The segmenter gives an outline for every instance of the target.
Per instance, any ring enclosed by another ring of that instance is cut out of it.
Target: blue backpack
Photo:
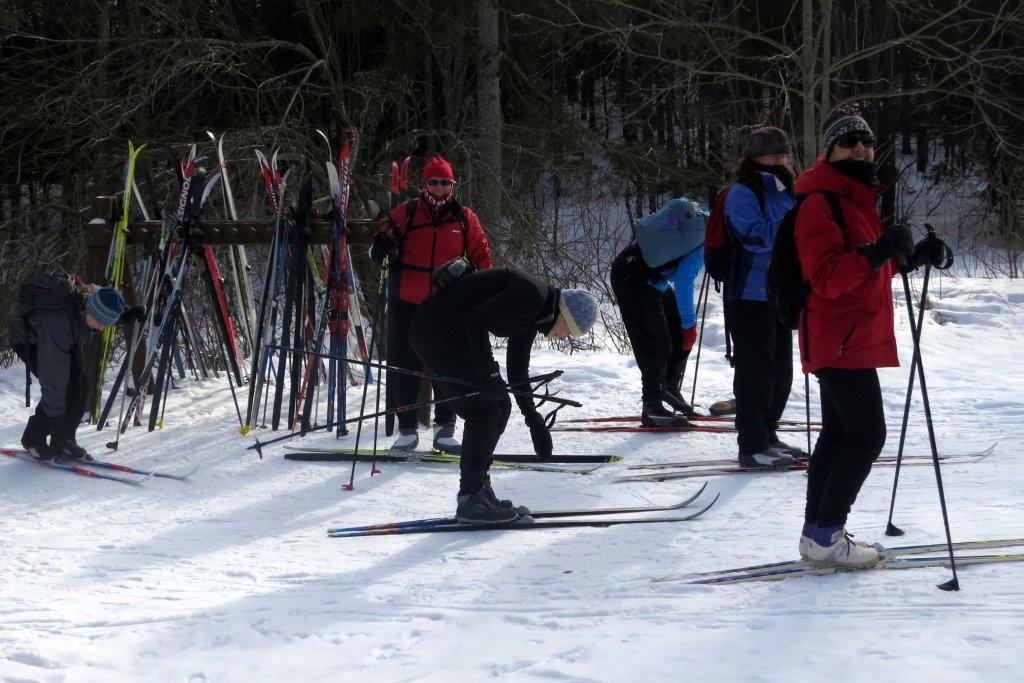
[[[709,214],[688,198],[671,199],[659,210],[636,221],[634,227],[636,238],[646,264],[652,268],[658,268],[691,252],[704,244],[705,224]]]

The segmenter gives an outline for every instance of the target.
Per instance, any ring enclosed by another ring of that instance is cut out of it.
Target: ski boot
[[[65,445],[65,451],[70,459],[86,462],[90,462],[94,461],[93,456],[76,442],[70,442]]]
[[[769,443],[770,448],[790,456],[797,462],[808,462],[810,458],[809,454],[798,447],[783,442],[776,437]]]
[[[455,422],[446,422],[448,423],[435,424],[433,428],[434,432],[433,445],[433,450],[437,452],[454,455],[460,455],[461,449],[461,445],[455,438]]]
[[[693,416],[697,413],[692,406],[684,399],[679,391],[670,387],[663,392],[661,397],[663,402],[668,405],[674,410],[680,414],[688,418]]]
[[[660,398],[644,400],[641,416],[641,425],[644,427],[685,427],[689,426],[689,422],[684,415],[678,414],[669,409],[666,409]]]
[[[46,420],[36,415],[32,415],[29,419],[26,427],[21,438],[21,443],[24,449],[35,457],[40,460],[47,461],[52,460],[52,454],[47,443],[48,432],[46,426]]]
[[[806,560],[810,560],[809,550],[812,540],[812,536],[816,528],[815,524],[805,523],[801,535],[798,548],[801,559]],[[863,541],[859,541],[846,531],[846,538],[855,545],[864,548],[880,550],[878,546]]]
[[[461,494],[457,496],[457,509],[455,515],[459,522],[463,523],[484,524],[496,524],[516,521],[520,516],[514,508],[508,508],[500,507],[488,494],[482,487],[479,491],[469,494]]]
[[[790,455],[770,447],[759,452],[751,454],[742,454],[738,456],[739,466],[746,469],[788,467],[794,465],[795,461]]]
[[[492,488],[489,474],[483,476],[482,483],[482,489],[493,504],[502,509],[511,509],[521,516],[525,516],[530,514],[530,509],[525,506],[516,506],[511,500],[505,499],[498,499]]]
[[[399,428],[399,436],[391,446],[389,450],[393,452],[410,452],[415,451],[419,443],[418,436],[418,429],[414,427],[412,428]]]
[[[873,565],[882,560],[882,556],[877,549],[869,545],[855,542],[842,525],[825,527],[815,527],[806,543],[802,543],[801,553],[810,562],[832,566],[851,567],[860,567]]]

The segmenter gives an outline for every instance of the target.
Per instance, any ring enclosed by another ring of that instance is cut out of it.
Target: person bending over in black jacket
[[[84,285],[71,276],[58,271],[29,277],[21,286],[16,312],[8,327],[8,343],[38,380],[41,388],[41,399],[22,436],[22,446],[41,461],[52,461],[61,464],[70,459],[90,460],[91,456],[76,441],[75,434],[83,416],[87,390],[81,350],[93,332],[129,319],[142,320],[145,312],[137,306],[126,311],[123,296],[114,288]]]
[[[529,365],[531,349],[537,333],[556,339],[582,336],[590,330],[597,318],[597,299],[584,289],[556,289],[524,271],[510,268],[494,268],[469,274],[431,295],[421,305],[413,318],[409,341],[431,375],[472,382],[486,391],[480,395],[450,401],[455,413],[465,420],[461,458],[461,475],[456,516],[461,522],[507,522],[529,513],[529,509],[497,498],[491,487],[488,472],[496,446],[510,416],[511,402],[490,346],[489,334],[508,339],[506,368],[511,389],[529,393]],[[548,429],[529,396],[515,395],[517,403],[529,427],[536,454],[543,459],[552,455],[552,443]],[[451,398],[472,391],[465,386],[441,382],[437,386],[443,398]]]

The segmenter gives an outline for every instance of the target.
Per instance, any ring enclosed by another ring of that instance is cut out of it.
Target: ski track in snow
[[[331,539],[324,532],[332,526],[451,514],[457,487],[457,469],[433,465],[380,465],[383,474],[371,477],[369,464],[357,464],[355,492],[342,491],[350,465],[285,462],[280,448],[269,447],[263,460],[244,448],[225,381],[210,379],[172,392],[163,431],[131,428],[114,454],[102,447],[114,434],[82,426],[79,440],[101,458],[174,473],[202,465],[187,483],[150,478],[140,488],[87,479],[5,459],[0,470],[0,681],[67,681],[488,680],[798,680],[820,669],[836,680],[875,680],[902,673],[914,680],[1010,680],[1020,677],[1024,606],[1019,594],[1024,564],[966,567],[961,572],[961,593],[943,593],[934,586],[950,577],[947,569],[865,572],[731,586],[651,585],[651,577],[794,558],[804,499],[804,474],[712,477],[708,491],[688,511],[720,492],[718,504],[701,519],[678,524],[506,533],[499,532]],[[940,450],[947,452],[977,451],[998,440],[996,453],[976,464],[945,464],[942,472],[956,540],[1024,536],[1020,445],[1024,412],[1024,281],[945,279],[925,317],[924,361]],[[702,481],[610,484],[631,463],[733,456],[735,436],[701,433],[672,435],[555,433],[555,452],[623,454],[627,458],[587,476],[502,470],[492,472],[498,494],[538,508],[666,504],[695,491]],[[894,469],[875,469],[859,497],[848,528],[859,537],[896,544],[940,541],[944,537],[932,469],[922,466],[902,471],[895,522],[908,532],[901,540],[883,537]],[[567,370],[552,386],[586,405],[565,418],[639,412],[639,375],[631,358],[608,353],[563,354],[545,349],[534,354],[534,371]],[[881,371],[890,431],[885,453],[895,455],[911,350],[901,283],[893,281],[903,368]],[[699,404],[730,396],[731,372],[724,361],[721,335],[709,325],[701,358]],[[0,374],[2,444],[15,445],[29,412],[23,406],[23,367]],[[530,452],[529,433],[515,411],[499,451]],[[908,440],[910,453],[927,453],[923,411],[916,400]],[[787,418],[803,416],[803,383],[797,374]],[[322,434],[304,438],[309,446],[332,446],[334,439]],[[817,390],[812,380],[812,416],[817,417]],[[358,390],[349,395],[350,415],[357,409]]]

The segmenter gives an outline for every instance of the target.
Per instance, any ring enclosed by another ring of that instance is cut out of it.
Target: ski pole
[[[479,387],[478,383],[467,380],[432,375],[425,372],[407,369],[383,363],[370,361],[369,366],[373,368],[405,374],[423,379],[468,387]],[[514,395],[528,395],[543,398],[552,402],[579,407],[583,406],[577,402],[567,399],[558,398],[552,395],[536,395],[531,392],[521,392],[515,389],[508,389]],[[546,384],[565,373],[561,369],[532,377],[516,384],[528,383],[532,384],[538,382]],[[330,354],[306,350],[297,349],[287,346],[268,344],[265,347],[288,351],[298,351],[304,354],[330,358]],[[354,363],[362,363],[361,359],[335,356],[336,359]]]
[[[914,349],[909,374],[900,434],[889,513],[885,532],[886,536],[902,536],[905,532],[893,523],[895,501],[899,483],[910,409],[915,381],[915,375],[919,361],[919,350],[920,334],[923,326],[924,304],[927,295],[930,272],[930,263],[925,269],[919,311],[915,325],[915,317],[911,307],[910,316],[910,322]],[[909,297],[909,283],[906,274],[902,274],[905,281],[905,294]]]
[[[697,351],[694,370],[693,385],[690,404],[694,405],[697,385],[697,381],[704,328],[706,317],[710,284],[710,275],[706,270],[698,296],[698,307],[701,307],[701,297],[703,296],[702,312],[701,319],[701,329],[697,344]]]
[[[289,433],[265,442],[261,442],[257,439],[256,443],[246,448],[248,450],[256,450],[262,458],[262,447],[314,432],[335,427],[333,422],[297,432]],[[426,405],[435,405],[480,396],[497,388],[478,389],[447,398],[430,400],[410,405],[401,409],[417,409]],[[503,388],[512,395],[544,399],[551,402],[576,407],[582,407],[581,403],[548,395],[530,393],[512,390],[507,383]],[[394,408],[389,410],[379,411],[369,415],[363,415],[345,420],[345,424],[381,416],[391,412],[395,412],[399,408]],[[529,383],[549,381],[563,372],[557,370],[556,372],[527,379]]]
[[[948,513],[941,473],[941,469],[927,389],[920,344],[923,322],[920,327],[914,324],[913,306],[908,277],[906,272],[901,272],[905,298],[907,304],[915,349],[914,354],[917,359],[917,370],[925,416],[937,486],[952,575],[949,581],[937,585],[943,591],[959,591],[959,584],[955,558],[948,517]],[[942,270],[952,266],[952,253],[947,248]],[[929,260],[925,267],[925,281],[929,276],[932,264]],[[936,236],[931,225],[927,224],[929,238]],[[922,310],[925,302],[923,290],[921,305]]]

